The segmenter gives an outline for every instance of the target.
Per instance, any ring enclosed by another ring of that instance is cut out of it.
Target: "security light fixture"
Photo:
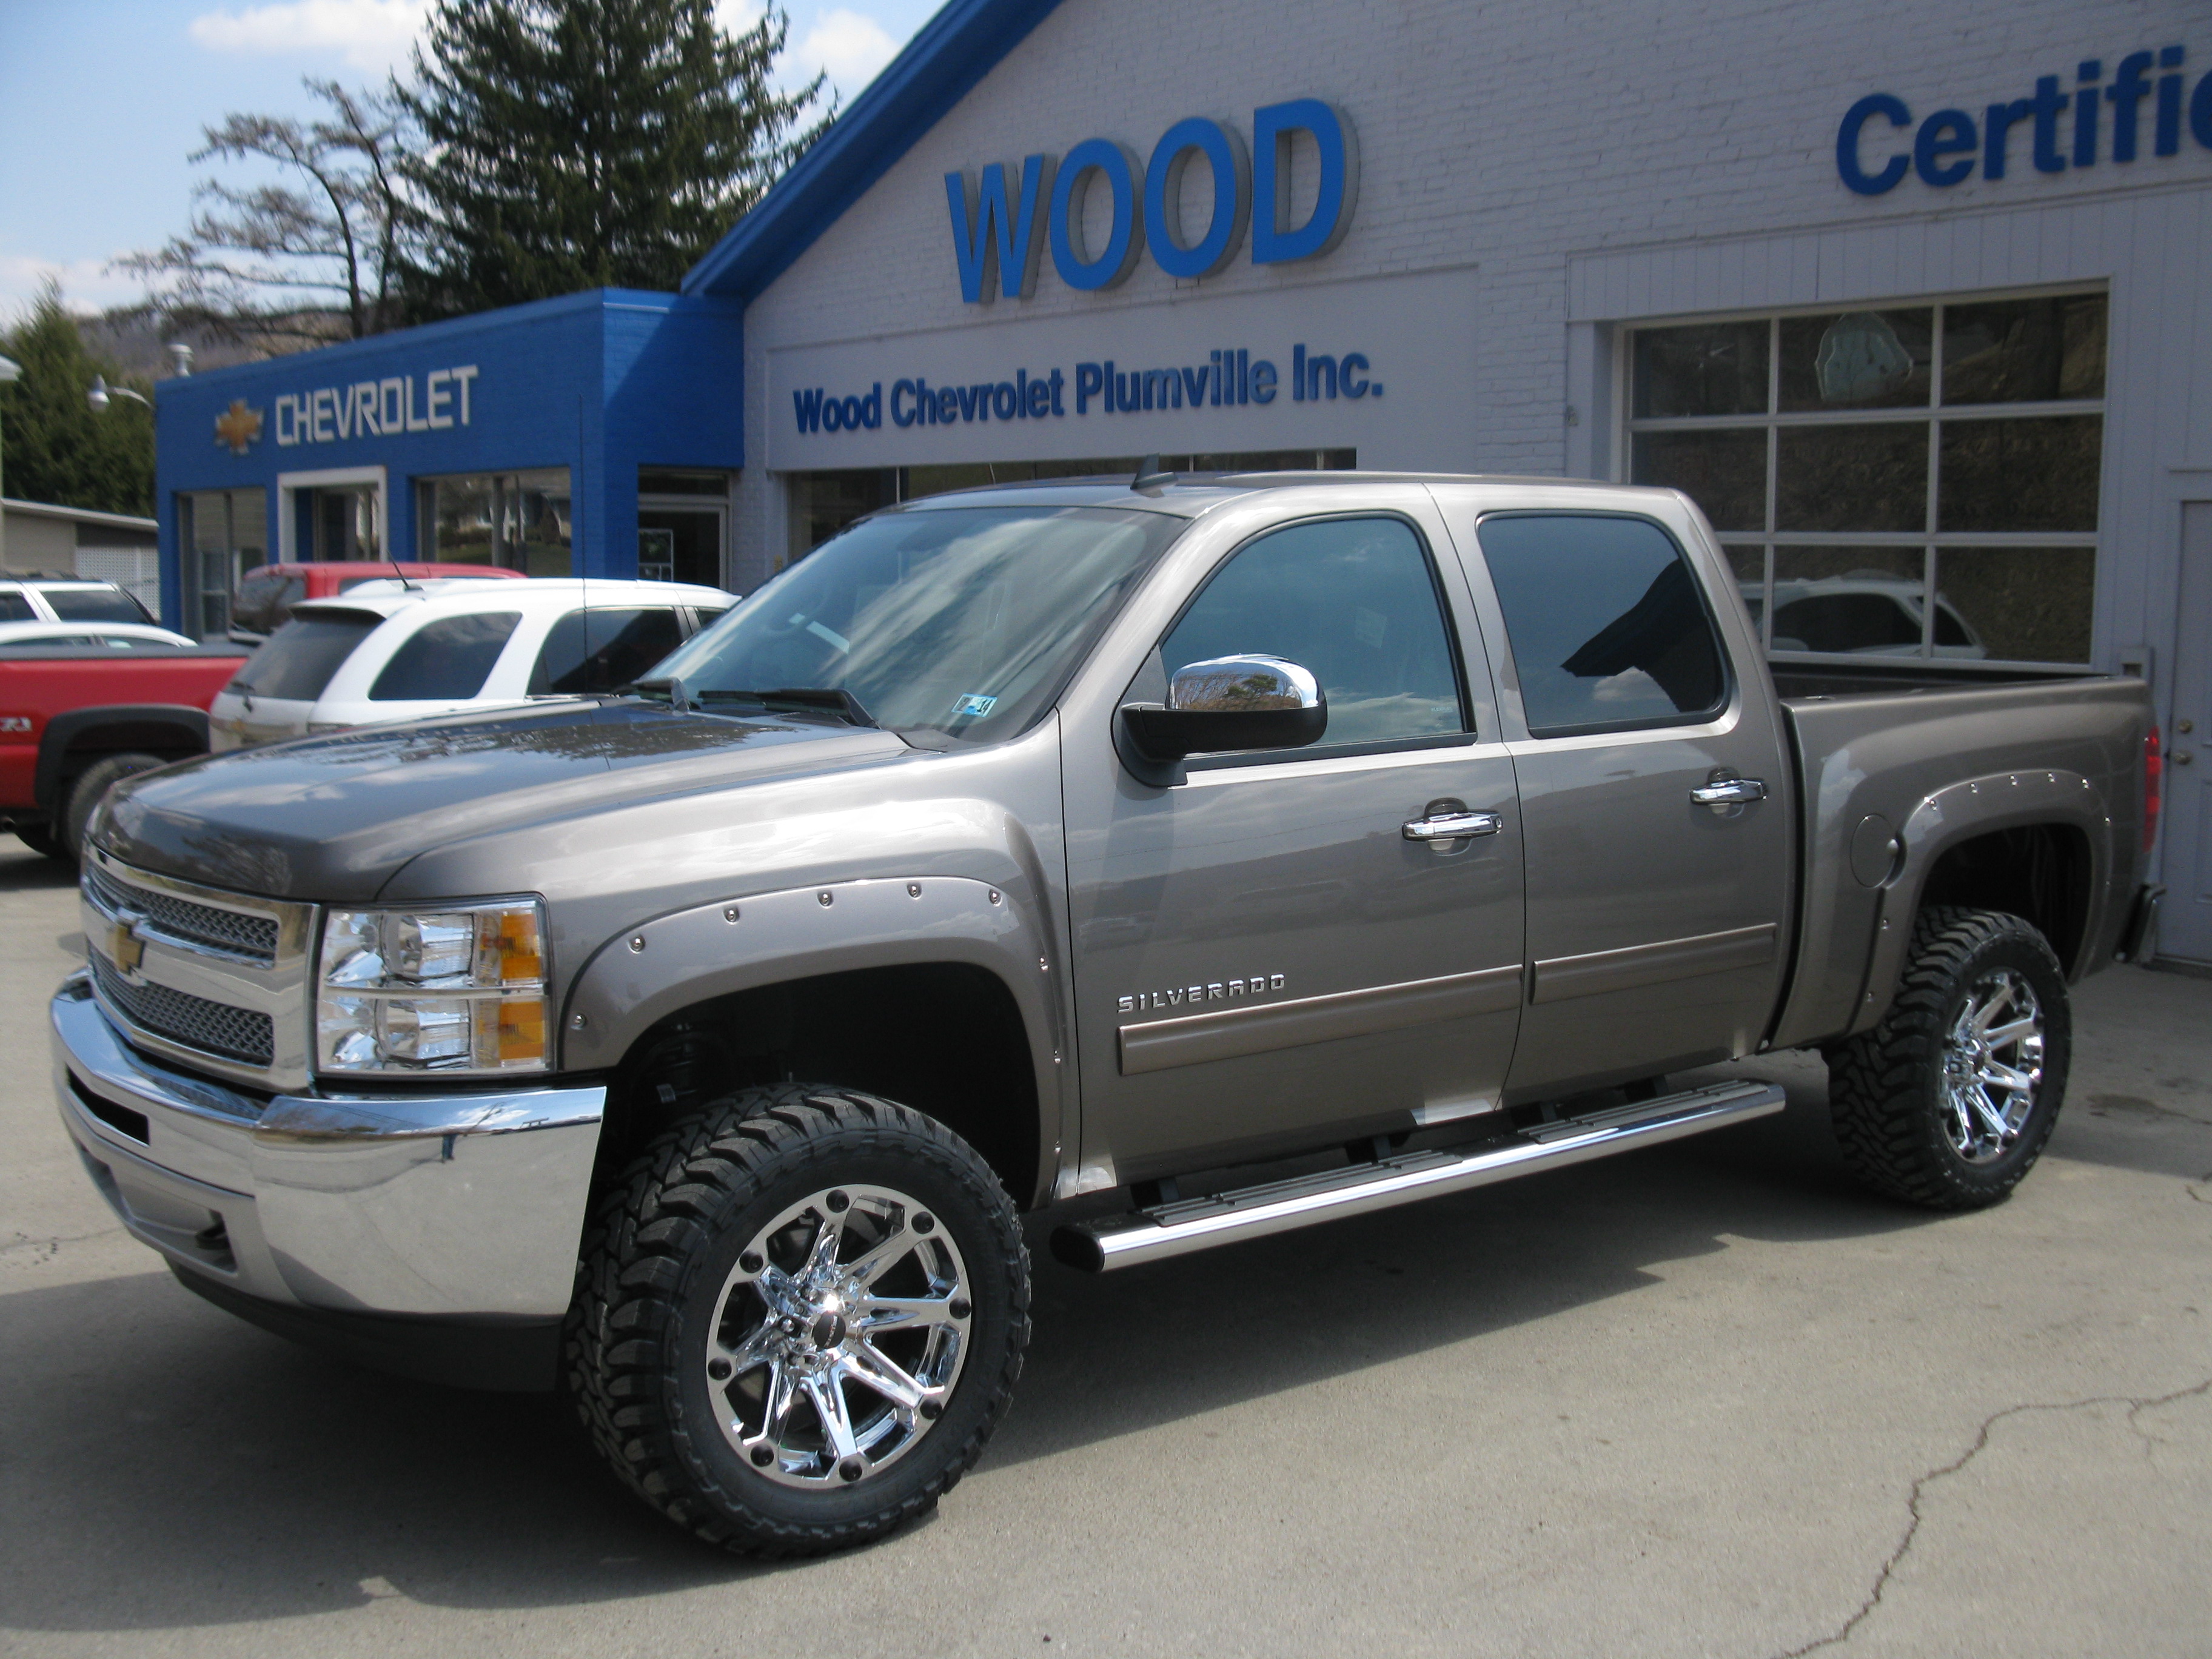
[[[96,414],[106,412],[114,398],[120,398],[134,400],[151,409],[151,400],[127,387],[110,387],[102,375],[96,375],[93,386],[88,392],[88,401],[90,410]]]

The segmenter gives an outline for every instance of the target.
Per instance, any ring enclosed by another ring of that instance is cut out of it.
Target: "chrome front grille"
[[[186,942],[203,945],[272,963],[277,954],[280,925],[276,917],[223,909],[150,889],[127,886],[94,865],[88,864],[83,879],[111,910],[131,909],[139,912],[162,931]]]
[[[274,1023],[270,1016],[149,982],[132,983],[105,957],[94,951],[88,957],[100,994],[142,1030],[189,1047],[260,1067],[267,1067],[274,1060]]]
[[[223,1078],[274,1091],[302,1087],[310,1080],[311,963],[315,906],[233,892],[131,867],[96,847],[87,848],[82,887],[82,911],[94,993],[109,1018],[138,1047]]]

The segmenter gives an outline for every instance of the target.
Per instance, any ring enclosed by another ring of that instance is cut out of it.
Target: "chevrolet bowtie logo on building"
[[[136,981],[144,955],[145,943],[135,930],[143,918],[134,913],[124,912],[113,921],[103,942],[105,953],[126,979]]]
[[[228,446],[234,455],[244,456],[251,445],[258,441],[262,433],[264,416],[263,410],[249,408],[242,400],[234,399],[227,411],[216,416],[214,423],[217,444]]]

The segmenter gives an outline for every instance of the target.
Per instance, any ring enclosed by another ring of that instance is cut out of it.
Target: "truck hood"
[[[94,838],[128,865],[261,896],[319,901],[367,902],[416,855],[476,836],[551,819],[570,821],[599,810],[799,771],[844,767],[908,752],[896,735],[805,715],[723,718],[623,702],[564,704],[380,726],[198,759],[118,785],[92,827]]]

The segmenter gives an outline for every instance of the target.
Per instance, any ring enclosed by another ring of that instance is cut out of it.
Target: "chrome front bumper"
[[[278,1307],[490,1322],[558,1319],[568,1307],[606,1091],[601,1086],[254,1097],[160,1065],[125,1043],[79,972],[64,983],[50,1005],[58,1106],[94,1182],[133,1235],[199,1280]]]

